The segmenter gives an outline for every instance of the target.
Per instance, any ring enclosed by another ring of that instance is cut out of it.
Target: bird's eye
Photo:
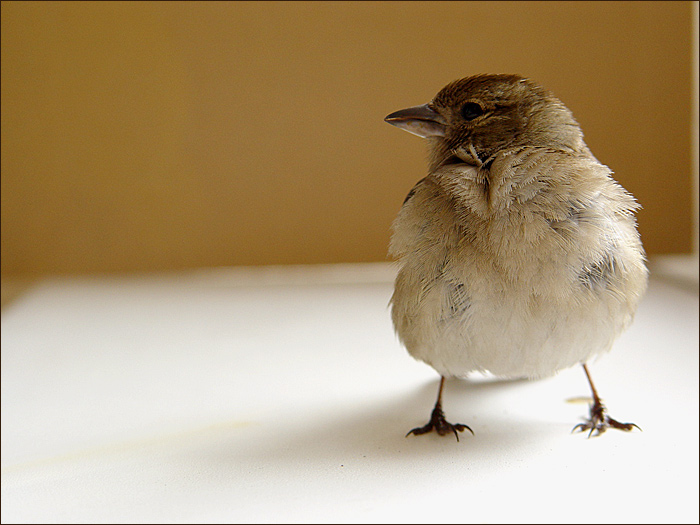
[[[468,102],[461,108],[461,113],[464,119],[468,121],[474,120],[474,119],[483,114],[483,109],[479,104],[472,102]]]

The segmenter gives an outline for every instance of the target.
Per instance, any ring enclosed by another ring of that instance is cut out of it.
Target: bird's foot
[[[453,424],[448,422],[445,417],[440,405],[438,403],[433,410],[429,421],[425,426],[412,429],[406,435],[407,438],[410,434],[419,435],[428,433],[434,430],[442,437],[452,431],[459,442],[458,430],[460,433],[466,429],[473,434],[475,434],[469,426],[462,424]]]
[[[578,431],[581,432],[589,431],[588,436],[590,439],[591,435],[598,436],[602,434],[609,428],[613,428],[625,431],[631,431],[633,428],[642,429],[634,423],[622,423],[612,418],[606,413],[607,409],[599,399],[594,399],[594,403],[590,407],[590,418],[584,423],[580,423],[573,428],[572,432]]]

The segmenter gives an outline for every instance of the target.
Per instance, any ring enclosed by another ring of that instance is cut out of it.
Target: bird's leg
[[[447,421],[441,406],[441,401],[445,378],[441,377],[437,400],[428,423],[424,426],[415,428],[407,433],[406,437],[411,434],[418,435],[424,434],[435,430],[439,435],[443,436],[452,431],[459,442],[458,431],[468,430],[474,434],[471,428],[463,424],[452,424]]]
[[[588,438],[592,435],[595,430],[597,436],[603,433],[610,427],[621,430],[630,431],[634,428],[641,430],[635,423],[622,423],[615,420],[606,414],[607,410],[597,392],[586,364],[583,364],[584,371],[588,380],[591,390],[593,399],[593,403],[590,407],[590,417],[586,422],[576,425],[572,431],[578,431],[583,432],[589,429]]]

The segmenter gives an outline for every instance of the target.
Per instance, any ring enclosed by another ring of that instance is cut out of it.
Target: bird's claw
[[[454,424],[450,423],[446,420],[443,412],[440,406],[438,404],[432,412],[430,420],[425,426],[412,429],[406,435],[407,438],[410,434],[421,435],[435,430],[441,437],[451,432],[454,434],[458,442],[459,440],[458,430],[460,432],[467,430],[474,435],[474,433],[469,426],[462,424]]]
[[[630,431],[634,428],[641,430],[639,426],[633,423],[622,423],[612,418],[606,414],[606,407],[599,401],[594,401],[590,408],[590,418],[584,423],[580,423],[573,428],[571,432],[584,432],[589,429],[588,437],[601,435],[609,428],[613,428],[625,431]]]

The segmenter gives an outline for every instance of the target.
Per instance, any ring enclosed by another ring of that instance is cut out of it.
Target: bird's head
[[[394,112],[386,117],[385,121],[422,137],[432,139],[431,172],[444,165],[462,163],[479,166],[486,165],[500,152],[526,146],[543,147],[567,151],[578,151],[585,147],[581,130],[571,113],[556,97],[533,82],[517,75],[489,74],[469,77],[452,82],[442,89],[430,103]]]

